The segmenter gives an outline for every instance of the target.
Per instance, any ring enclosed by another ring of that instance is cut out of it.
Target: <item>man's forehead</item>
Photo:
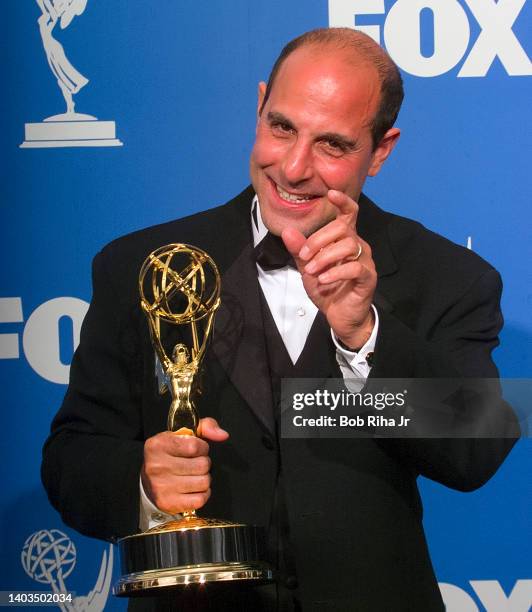
[[[298,48],[288,55],[280,66],[279,75],[285,70],[293,65],[301,67],[327,67],[331,72],[336,69],[340,70],[344,69],[348,73],[355,74],[361,70],[371,75],[378,79],[378,73],[375,64],[367,54],[362,53],[355,48],[340,47],[332,43],[313,43]]]
[[[310,45],[297,49],[288,56],[281,65],[272,87],[272,95],[280,84],[286,88],[295,78],[299,84],[307,80],[309,86],[319,81],[323,85],[332,87],[342,83],[346,87],[360,88],[365,85],[369,94],[376,89],[380,90],[380,79],[376,66],[366,58],[352,50],[339,49],[330,45]]]
[[[380,80],[376,68],[364,58],[329,45],[311,45],[298,49],[288,56],[281,66],[273,84],[269,99],[269,109],[283,113],[292,110],[294,102],[301,108],[306,108],[310,113],[314,110],[318,113],[343,116],[352,115],[365,116],[369,124],[375,113],[380,95]]]

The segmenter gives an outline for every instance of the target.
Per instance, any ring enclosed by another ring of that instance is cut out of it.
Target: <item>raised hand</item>
[[[311,300],[326,316],[329,324],[338,338],[349,348],[359,348],[368,340],[374,325],[374,317],[371,305],[376,286],[377,276],[370,246],[357,234],[356,224],[359,207],[355,201],[341,191],[329,190],[327,196],[331,204],[337,207],[338,211],[337,217],[306,238],[300,231],[292,227],[285,228],[281,234],[288,251],[293,255],[302,277],[304,286]]]

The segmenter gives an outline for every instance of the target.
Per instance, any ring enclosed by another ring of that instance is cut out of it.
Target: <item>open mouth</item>
[[[291,193],[283,189],[276,183],[272,181],[272,182],[279,197],[284,201],[291,204],[303,204],[320,197],[319,195],[315,194],[301,194]]]

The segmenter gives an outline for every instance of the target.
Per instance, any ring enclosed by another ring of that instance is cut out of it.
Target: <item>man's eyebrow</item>
[[[336,143],[342,147],[348,150],[354,150],[358,148],[358,143],[356,140],[352,140],[346,137],[341,134],[333,132],[327,132],[318,136],[318,140],[325,141],[331,141]]]
[[[322,141],[330,141],[335,143],[346,150],[356,150],[359,146],[358,141],[352,140],[341,134],[333,132],[326,132],[318,136],[315,140]],[[290,128],[295,129],[295,127],[291,120],[281,113],[277,111],[269,111],[266,116],[269,123],[281,123]]]
[[[270,111],[267,115],[267,119],[269,123],[274,123],[276,122],[285,124],[290,127],[294,127],[292,122],[285,116],[281,113],[276,111]]]

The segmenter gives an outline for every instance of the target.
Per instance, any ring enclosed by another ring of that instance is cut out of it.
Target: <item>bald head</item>
[[[260,112],[266,103],[269,97],[279,71],[286,58],[297,49],[304,47],[323,53],[331,52],[337,55],[340,51],[343,60],[352,66],[354,71],[363,64],[369,64],[376,70],[380,84],[380,100],[371,127],[373,146],[376,147],[388,129],[392,127],[398,115],[404,95],[402,80],[398,69],[387,53],[367,35],[359,31],[348,28],[322,28],[307,32],[289,42],[282,50],[273,67],[269,77],[266,90]]]

